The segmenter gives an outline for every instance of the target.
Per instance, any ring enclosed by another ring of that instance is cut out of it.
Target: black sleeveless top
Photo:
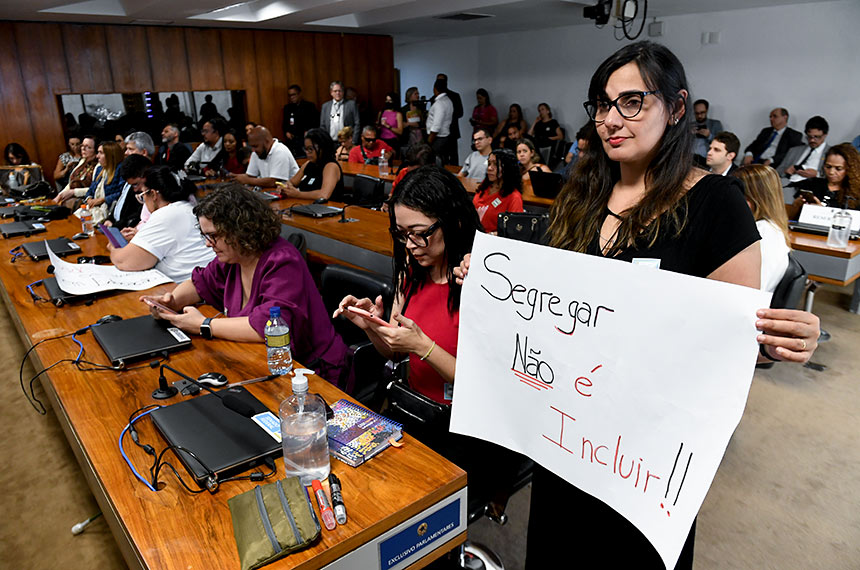
[[[318,190],[322,187],[323,181],[323,173],[324,167],[315,162],[308,162],[305,167],[303,176],[297,187],[299,191],[306,192]],[[344,193],[343,178],[342,170],[340,176],[330,197],[330,200],[342,202]],[[336,161],[335,163],[340,171],[340,166]]]

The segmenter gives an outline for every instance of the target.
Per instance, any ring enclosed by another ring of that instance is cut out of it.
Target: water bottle
[[[285,374],[290,372],[293,367],[290,345],[290,332],[289,328],[281,318],[281,312],[280,307],[271,307],[269,319],[264,330],[265,334],[267,349],[267,356],[268,366],[271,374]]]
[[[79,215],[82,225],[82,232],[89,236],[93,236],[95,232],[95,226],[93,222],[93,213],[86,204],[81,207],[81,210]]]
[[[302,369],[296,371],[292,384],[293,394],[282,402],[279,409],[284,465],[286,476],[299,476],[302,485],[310,486],[314,479],[322,481],[330,474],[330,461],[328,445],[325,403],[319,395],[308,393],[308,381],[303,374],[310,371]]]
[[[383,150],[379,156],[378,167],[378,171],[380,176],[385,176],[389,175],[389,167],[387,159]]]
[[[8,177],[8,187],[11,189],[15,189],[19,188],[19,185],[17,177],[15,172],[14,171],[10,171]]]
[[[841,210],[834,213],[826,242],[829,247],[839,248],[843,248],[847,247],[851,229],[852,217],[850,213],[845,210]]]

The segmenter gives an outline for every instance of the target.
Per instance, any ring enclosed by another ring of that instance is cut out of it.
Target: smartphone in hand
[[[346,307],[347,311],[351,312],[369,321],[382,326],[390,327],[395,326],[390,323],[383,320],[373,315],[369,312],[365,310],[358,307],[352,306]]]
[[[147,296],[142,298],[142,302],[143,302],[149,306],[157,309],[158,311],[174,315],[178,314],[176,311],[164,305],[157,301],[154,297]]]

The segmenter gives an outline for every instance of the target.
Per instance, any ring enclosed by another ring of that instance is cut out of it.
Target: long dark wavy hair
[[[500,181],[500,188],[499,193],[501,197],[505,197],[516,191],[522,191],[522,176],[519,163],[514,152],[509,149],[496,149],[491,152],[491,156],[495,157],[497,166],[497,176]],[[476,190],[478,196],[481,196],[491,188],[492,184],[486,174],[484,179]]]
[[[422,213],[429,218],[440,221],[445,250],[446,275],[449,283],[448,312],[452,315],[459,310],[461,287],[455,283],[453,272],[465,255],[471,251],[475,233],[483,230],[478,214],[460,181],[450,172],[441,167],[429,165],[409,171],[392,192],[389,211],[391,231],[397,232],[395,206],[399,204]],[[429,269],[422,266],[409,256],[405,244],[393,240],[394,286],[406,300],[429,281]]]
[[[146,171],[145,182],[145,186],[149,189],[157,191],[161,194],[162,198],[168,202],[188,201],[189,197],[196,194],[196,186],[186,178],[181,178],[176,174],[167,166],[154,166]]]
[[[269,206],[255,194],[240,184],[233,183],[211,192],[202,198],[194,208],[193,212],[196,217],[204,217],[211,220],[217,231],[223,235],[226,243],[244,255],[260,255],[269,248],[273,241],[279,237],[281,228],[279,217]]]
[[[321,128],[312,128],[305,135],[306,139],[310,140],[315,149],[317,157],[316,162],[321,168],[330,162],[336,162],[335,151],[335,146],[329,134]]]
[[[592,77],[588,92],[589,100],[607,100],[605,86],[613,72],[631,62],[636,64],[648,90],[655,91],[669,113],[682,118],[677,123],[666,127],[653,159],[647,168],[645,179],[646,193],[638,204],[619,214],[621,221],[615,242],[606,255],[614,256],[634,242],[653,245],[661,231],[680,233],[686,221],[685,183],[693,164],[693,135],[687,119],[688,99],[680,94],[681,89],[689,91],[684,69],[677,57],[667,47],[644,40],[621,48],[601,64]],[[550,246],[584,252],[596,237],[607,214],[607,205],[614,185],[620,178],[620,165],[608,157],[596,129],[590,135],[588,147],[577,162],[569,180],[556,199],[551,210]]]

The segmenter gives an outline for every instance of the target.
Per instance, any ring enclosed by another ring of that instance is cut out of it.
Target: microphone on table
[[[164,399],[172,397],[178,393],[176,387],[168,385],[164,372],[165,369],[169,370],[200,388],[204,389],[220,399],[225,407],[247,418],[252,418],[255,414],[253,408],[247,404],[231,394],[223,395],[211,389],[211,388],[166,364],[160,365],[159,388],[153,392],[152,397],[156,399]],[[149,365],[153,368],[159,365],[156,361]]]

